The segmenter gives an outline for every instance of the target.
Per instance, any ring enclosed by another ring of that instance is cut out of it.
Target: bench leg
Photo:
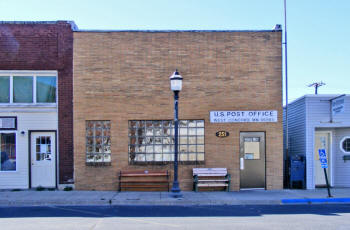
[[[229,179],[228,180],[227,192],[230,192],[231,176],[232,175],[228,174],[227,175],[225,178]]]

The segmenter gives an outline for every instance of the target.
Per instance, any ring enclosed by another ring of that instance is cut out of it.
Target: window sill
[[[97,167],[104,166],[111,166],[111,162],[86,162],[86,166],[93,166]]]
[[[55,103],[36,103],[38,104],[30,103],[22,103],[14,104],[16,103],[11,104],[7,103],[0,103],[0,108],[22,108],[24,107],[29,108],[27,107],[34,108],[56,108],[57,106],[57,104]]]

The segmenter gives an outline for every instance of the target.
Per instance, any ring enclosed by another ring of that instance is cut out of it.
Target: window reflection
[[[110,121],[86,121],[86,163],[107,162],[111,162],[111,150]],[[134,146],[130,145],[129,152],[135,152]],[[129,140],[136,142],[135,136]]]
[[[0,156],[1,154],[0,163],[0,171],[15,171],[16,169],[16,134],[14,133],[0,133]]]
[[[164,121],[158,120],[133,120],[129,122],[129,162],[168,162],[174,160],[174,126],[173,121],[165,120]],[[179,161],[204,161],[204,120],[179,120]]]

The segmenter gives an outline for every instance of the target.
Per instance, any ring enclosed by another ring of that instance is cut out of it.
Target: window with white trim
[[[46,74],[36,73],[30,74],[26,73],[21,74],[21,72],[17,72],[12,74],[0,73],[0,104],[43,104],[56,103],[57,97],[57,79],[56,75],[52,74]]]
[[[11,132],[9,133],[0,133],[0,157],[1,155],[0,162],[0,172],[5,171],[16,171],[16,133]]]
[[[350,153],[350,137],[344,137],[341,142],[341,146],[342,150],[346,153]]]

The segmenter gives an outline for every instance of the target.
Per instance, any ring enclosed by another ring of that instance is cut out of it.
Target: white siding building
[[[58,123],[57,102],[57,71],[0,71],[0,151],[1,155],[0,164],[0,189],[25,189],[33,187],[57,187],[57,146],[56,142],[57,138]]]
[[[331,186],[338,187],[350,187],[350,95],[338,95],[306,95],[296,100],[288,105],[288,123],[289,145],[289,156],[298,155],[302,155],[306,157],[306,189],[312,189],[318,186],[325,186],[326,183],[323,170],[320,163],[318,153],[319,149],[325,149],[327,154],[328,162],[328,176]]]

